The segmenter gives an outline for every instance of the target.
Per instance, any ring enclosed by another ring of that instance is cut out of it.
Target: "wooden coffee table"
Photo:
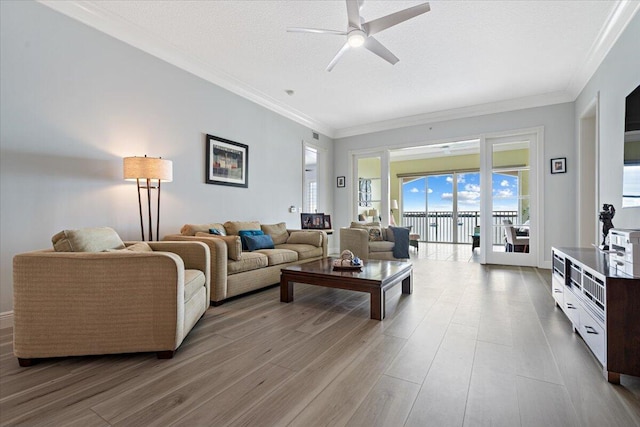
[[[282,268],[280,286],[282,302],[293,302],[293,282],[364,292],[370,293],[371,319],[382,320],[385,316],[385,292],[396,284],[402,283],[402,294],[412,294],[412,263],[399,261],[371,260],[365,261],[361,271],[334,271],[332,265],[334,258],[326,258],[316,261]]]

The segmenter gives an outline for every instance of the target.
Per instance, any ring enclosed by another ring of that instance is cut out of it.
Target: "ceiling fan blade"
[[[293,27],[288,27],[287,32],[313,33],[324,34],[345,35],[348,34],[344,31],[333,30],[321,29],[307,28]]]
[[[343,54],[348,50],[350,46],[349,46],[348,42],[343,45],[343,46],[337,53],[331,61],[327,67],[326,71],[330,72],[334,67]]]
[[[372,37],[367,37],[366,42],[365,40],[364,47],[380,57],[393,65],[397,63],[399,59],[378,41]]]
[[[395,13],[367,22],[362,25],[362,29],[369,35],[373,35],[388,28],[430,11],[430,7],[429,3],[425,3],[399,11]]]
[[[359,10],[360,6],[358,0],[346,0],[348,20],[349,27],[361,29],[361,22]]]

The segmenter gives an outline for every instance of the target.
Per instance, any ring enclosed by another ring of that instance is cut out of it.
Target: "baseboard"
[[[6,311],[8,312],[4,312],[0,313],[0,329],[9,328],[9,327],[13,327],[14,323],[14,315],[13,311]]]

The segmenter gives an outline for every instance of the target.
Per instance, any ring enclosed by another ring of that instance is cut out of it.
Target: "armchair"
[[[102,252],[56,252],[52,250],[42,250],[16,255],[13,260],[15,325],[14,330],[14,353],[21,366],[30,366],[37,358],[140,352],[157,352],[158,358],[171,358],[186,336],[209,306],[210,288],[210,261],[209,248],[201,242],[147,242],[153,251],[136,252],[128,250]]]
[[[340,251],[349,250],[356,256],[364,260],[372,259],[385,260],[392,260],[405,259],[404,255],[398,258],[394,255],[394,248],[396,244],[393,233],[390,228],[381,227],[379,223],[372,223],[366,224],[352,223],[350,227],[345,227],[340,229]],[[408,229],[406,233],[407,238],[406,242],[407,250],[410,243],[409,238]],[[400,252],[404,254],[405,250],[397,251],[397,247],[395,252]],[[408,251],[405,256],[408,258]]]

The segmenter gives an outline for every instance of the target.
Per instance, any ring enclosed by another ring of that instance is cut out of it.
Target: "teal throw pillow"
[[[274,243],[272,237],[269,235],[262,234],[264,235],[248,235],[241,237],[241,238],[246,245],[249,251],[254,251],[260,249],[274,249]]]
[[[245,237],[250,236],[255,236],[264,235],[264,232],[261,230],[239,230],[238,233],[241,239],[242,245],[242,249],[246,251],[247,250],[249,250],[247,245],[246,242]]]
[[[210,234],[217,235],[221,235],[220,231],[218,229],[214,228],[210,228],[209,231]]]

